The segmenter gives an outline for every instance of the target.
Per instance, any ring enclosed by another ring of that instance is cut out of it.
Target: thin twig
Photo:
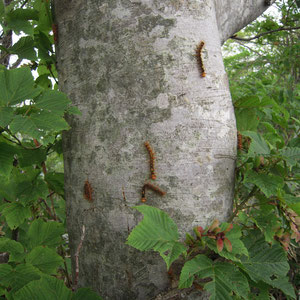
[[[85,227],[83,224],[82,229],[82,233],[79,244],[76,251],[75,256],[75,263],[76,267],[75,272],[74,285],[73,283],[72,291],[75,291],[77,288],[79,273],[79,255],[85,236]]]
[[[284,27],[269,31],[261,33],[253,37],[247,38],[241,38],[235,35],[230,37],[231,39],[236,40],[245,41],[249,41],[260,38],[262,36],[270,34],[275,32],[282,31],[290,31],[300,29],[300,26],[296,27],[287,27],[289,28]]]

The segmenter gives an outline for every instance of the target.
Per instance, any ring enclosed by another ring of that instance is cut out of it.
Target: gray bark
[[[236,148],[236,137],[235,120],[226,76],[222,60],[216,13],[213,0],[104,0],[100,1],[58,0],[55,3],[59,34],[58,41],[58,66],[60,87],[82,111],[82,115],[68,118],[72,129],[64,135],[65,182],[67,209],[67,222],[70,239],[71,253],[73,257],[80,240],[82,224],[86,226],[86,235],[79,257],[79,286],[92,286],[105,299],[150,299],[169,287],[169,281],[163,260],[153,252],[144,253],[136,251],[125,244],[129,232],[142,217],[130,207],[140,204],[142,186],[149,177],[149,161],[144,142],[149,141],[156,153],[157,180],[154,182],[168,193],[163,197],[147,192],[147,204],[162,209],[175,219],[181,233],[189,231],[196,225],[206,225],[215,219],[225,220],[231,212]],[[200,41],[205,41],[203,59],[207,75],[204,79],[200,77],[195,56],[195,48]],[[83,196],[83,187],[86,179],[92,184],[94,201],[90,204]],[[192,299],[190,295],[183,299]]]
[[[253,21],[263,13],[268,7],[267,1],[263,0],[214,0],[215,4],[217,20],[218,25],[221,44],[222,44],[230,37],[239,31],[247,25]],[[275,3],[275,0],[272,0],[271,3]]]

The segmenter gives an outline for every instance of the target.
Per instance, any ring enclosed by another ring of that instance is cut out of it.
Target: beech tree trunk
[[[66,0],[55,0],[55,7],[58,30],[58,66],[60,89],[68,94],[73,103],[81,110],[82,115],[68,118],[72,129],[64,135],[65,184],[67,207],[67,221],[73,265],[75,271],[75,253],[80,241],[83,224],[86,229],[86,235],[79,253],[79,286],[91,286],[105,299],[150,299],[169,288],[169,280],[163,260],[156,253],[136,251],[125,244],[126,238],[142,216],[130,207],[141,204],[141,188],[146,181],[159,186],[167,193],[164,197],[147,191],[147,204],[160,208],[169,214],[176,222],[181,233],[189,231],[195,226],[204,226],[216,219],[223,221],[231,214],[232,206],[236,149],[236,131],[234,113],[221,54],[221,43],[267,9],[263,0],[102,0],[98,1]],[[156,181],[149,179],[149,156],[144,144],[145,140],[149,142],[156,154]],[[201,54],[207,77],[201,77],[194,50],[201,41],[205,43]],[[93,189],[91,203],[84,196],[84,185],[87,180]]]

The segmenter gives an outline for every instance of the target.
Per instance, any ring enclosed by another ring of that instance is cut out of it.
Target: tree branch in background
[[[265,32],[264,32],[253,37],[247,38],[243,38],[237,37],[236,35],[229,37],[234,40],[245,41],[249,41],[260,38],[262,36],[270,34],[275,32],[284,31],[290,31],[300,29],[300,26],[296,27],[280,28],[277,29]]]

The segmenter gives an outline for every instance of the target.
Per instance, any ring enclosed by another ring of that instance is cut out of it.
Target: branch
[[[76,263],[75,275],[74,282],[72,290],[75,291],[77,287],[79,274],[79,255],[83,242],[83,241],[85,237],[85,227],[83,224],[82,229],[82,234],[80,240],[80,242],[77,248],[75,255],[75,265]]]
[[[300,26],[296,27],[287,27],[289,28],[284,27],[269,31],[261,33],[253,37],[247,38],[243,38],[237,37],[236,35],[229,37],[234,40],[245,41],[251,41],[251,40],[260,38],[262,36],[270,34],[275,32],[284,31],[290,31],[300,29]]]

